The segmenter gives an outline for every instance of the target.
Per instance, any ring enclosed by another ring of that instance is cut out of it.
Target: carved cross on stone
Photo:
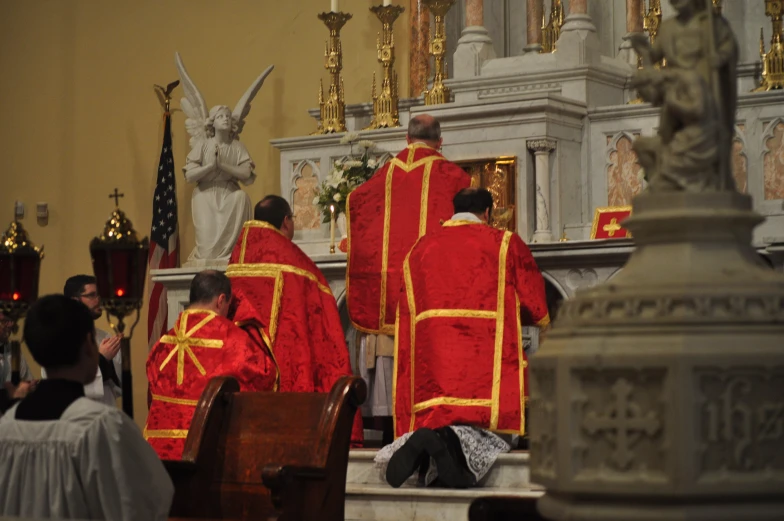
[[[633,386],[623,378],[619,378],[611,389],[614,400],[606,409],[604,415],[599,415],[592,411],[586,414],[582,427],[590,434],[603,433],[605,438],[616,448],[610,458],[621,469],[627,469],[635,458],[631,448],[643,433],[653,437],[660,429],[660,423],[655,412],[650,410],[644,417],[641,413],[639,405],[629,400]]]
[[[124,194],[120,193],[119,193],[117,188],[114,188],[114,193],[109,195],[109,198],[114,198],[115,200],[115,204],[118,208],[119,204],[119,198],[125,197],[124,196]]]
[[[621,229],[621,226],[617,223],[617,218],[612,217],[609,224],[603,226],[603,231],[608,232],[608,236],[613,237],[615,233]]]

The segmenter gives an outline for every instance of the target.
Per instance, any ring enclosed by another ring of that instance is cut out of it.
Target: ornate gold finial
[[[38,254],[43,258],[43,247],[36,247],[30,240],[21,223],[16,220],[12,221],[0,240],[0,251],[7,254],[20,253],[29,253],[33,252]]]
[[[782,17],[784,9],[784,0],[765,0],[765,14],[771,18],[772,24],[772,29],[771,46],[769,51],[765,53],[765,48],[762,29],[760,35],[760,52],[762,65],[762,69],[760,86],[753,91],[756,92],[784,89],[784,44],[782,44]]]
[[[343,82],[341,77],[342,63],[342,44],[340,38],[340,32],[345,23],[352,18],[352,14],[340,12],[327,12],[318,14],[318,18],[329,28],[329,38],[325,46],[325,68],[330,71],[331,81],[326,101],[323,97],[323,84],[319,95],[320,115],[320,120],[318,128],[313,134],[325,134],[346,131],[345,120],[345,100]]]
[[[115,208],[110,217],[106,222],[103,232],[98,238],[99,242],[108,243],[118,243],[116,244],[130,243],[135,244],[139,242],[137,232],[134,230],[132,222],[128,219],[122,210]]]
[[[564,16],[562,0],[551,0],[551,6],[549,22],[542,27],[542,53],[551,53],[556,51],[556,43],[560,36],[561,29],[564,23]]]
[[[376,82],[375,71],[373,78],[373,115],[371,123],[366,129],[388,128],[400,126],[398,104],[399,100],[397,75],[394,69],[395,57],[395,46],[393,30],[393,24],[404,10],[402,6],[394,5],[387,6],[374,6],[369,9],[374,13],[382,23],[382,31],[377,40],[377,54],[378,62],[382,64],[384,73],[379,96],[376,95]]]
[[[448,77],[446,62],[444,58],[446,53],[446,45],[445,16],[457,0],[422,0],[433,15],[434,19],[435,30],[430,43],[430,54],[435,58],[435,73],[432,88],[424,90],[424,96],[425,105],[432,105],[446,103],[451,101],[451,90],[443,83]]]

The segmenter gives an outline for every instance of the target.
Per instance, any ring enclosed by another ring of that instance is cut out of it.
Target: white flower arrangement
[[[368,156],[375,145],[372,141],[366,140],[359,141],[359,133],[348,133],[341,139],[340,144],[348,144],[352,146],[352,150],[348,160],[336,160],[330,172],[321,184],[319,193],[313,200],[313,204],[321,207],[324,223],[330,222],[331,217],[330,206],[334,206],[336,214],[345,213],[346,201],[350,192],[370,178],[375,172],[378,166],[378,161]],[[353,143],[357,142],[364,151],[359,158],[353,157]]]

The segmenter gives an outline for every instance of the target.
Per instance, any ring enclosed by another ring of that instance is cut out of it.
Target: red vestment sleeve
[[[543,278],[539,269],[528,247],[516,233],[511,238],[507,261],[508,265],[508,273],[512,275],[513,283],[520,303],[521,319],[524,326],[534,325],[544,328],[550,323]]]

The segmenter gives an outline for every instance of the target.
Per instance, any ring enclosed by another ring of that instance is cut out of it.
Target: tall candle
[[[334,252],[335,244],[335,228],[336,222],[335,207],[334,205],[330,205],[331,218],[330,223],[330,252]],[[332,0],[335,1],[337,0]]]
[[[391,4],[391,0],[383,0],[383,6],[390,6]]]
[[[339,0],[331,0],[331,12],[339,12],[338,1]]]

